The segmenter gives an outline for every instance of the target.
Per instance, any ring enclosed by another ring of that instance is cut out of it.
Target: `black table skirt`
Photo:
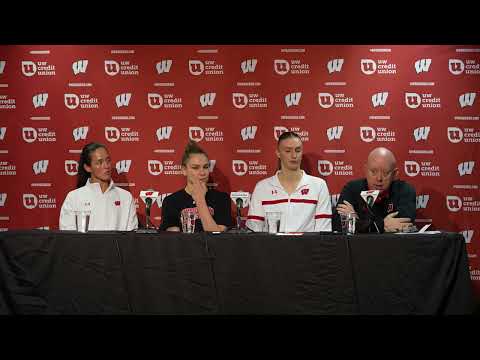
[[[187,234],[173,233],[144,234],[132,232],[94,232],[86,233],[34,230],[0,232],[0,314],[321,314],[470,314],[473,310],[473,299],[464,237],[456,233],[392,235],[378,234],[348,236],[312,233],[299,236],[288,235],[212,233]]]

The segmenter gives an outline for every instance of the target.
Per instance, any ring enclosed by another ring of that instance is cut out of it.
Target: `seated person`
[[[207,154],[195,142],[190,141],[187,145],[182,158],[182,170],[183,174],[186,178],[186,184],[184,188],[166,197],[162,204],[162,222],[160,226],[160,230],[173,231],[182,231],[181,219],[181,215],[193,214],[196,218],[194,232],[209,231],[224,231],[232,225],[230,198],[228,194],[212,189],[207,189],[207,184],[209,177],[209,160]]]
[[[258,232],[264,231],[265,212],[282,212],[280,223],[280,232],[310,232],[331,231],[331,204],[329,192],[326,182],[320,178],[308,175],[305,171],[300,168],[302,159],[303,145],[299,135],[293,132],[284,132],[279,138],[277,145],[276,154],[279,159],[280,168],[274,176],[262,180],[257,183],[251,197],[246,225],[252,230]]]
[[[404,181],[398,179],[398,170],[395,157],[391,151],[380,146],[371,151],[365,165],[365,178],[351,181],[346,184],[341,192],[333,218],[333,229],[341,233],[341,225],[340,214],[354,213],[357,220],[356,231],[362,233],[375,232],[396,232],[411,226],[416,214],[416,198],[415,189]],[[363,190],[381,190],[371,209],[367,205],[360,195]]]
[[[91,212],[89,221],[88,230],[107,230],[130,231],[138,228],[138,222],[134,200],[131,193],[115,185],[111,177],[112,173],[112,164],[108,150],[103,144],[91,143],[83,147],[80,157],[78,173],[77,189],[69,192],[65,199],[60,212],[59,226],[60,230],[76,230],[75,211],[87,210]]]

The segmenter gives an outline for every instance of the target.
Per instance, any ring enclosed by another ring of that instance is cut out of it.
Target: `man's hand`
[[[398,232],[403,230],[403,228],[407,228],[413,225],[410,218],[395,218],[396,214],[397,216],[399,211],[388,214],[384,219],[384,231],[387,232]]]
[[[191,195],[193,199],[196,203],[200,202],[205,199],[205,195],[207,191],[207,188],[206,183],[202,182],[201,181],[197,179],[193,179],[192,184],[191,191],[192,191]]]
[[[338,213],[341,214],[346,214],[353,213],[356,218],[358,219],[358,216],[355,211],[353,206],[348,201],[344,200],[342,201],[345,203],[341,204],[338,204],[336,208]]]

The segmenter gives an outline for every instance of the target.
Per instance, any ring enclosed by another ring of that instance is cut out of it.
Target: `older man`
[[[351,181],[346,184],[341,192],[333,218],[333,230],[341,231],[340,214],[354,213],[357,218],[356,232],[392,232],[401,231],[407,227],[411,226],[416,214],[416,198],[415,189],[404,181],[398,179],[398,170],[394,154],[386,148],[380,147],[371,151],[364,167],[365,171],[365,178]],[[363,190],[379,190],[380,193],[370,209],[360,195]]]

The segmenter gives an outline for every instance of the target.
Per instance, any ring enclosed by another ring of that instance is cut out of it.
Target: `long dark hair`
[[[84,168],[84,164],[91,166],[91,153],[95,151],[100,148],[103,148],[107,150],[106,146],[102,144],[98,143],[89,143],[83,147],[82,152],[80,156],[78,171],[77,182],[77,188],[84,186],[91,175]]]
[[[301,137],[295,132],[291,131],[287,131],[285,132],[284,132],[279,136],[277,144],[277,149],[278,149],[281,142],[282,141],[289,138],[296,138],[300,140],[301,142]],[[278,169],[281,170],[281,161],[282,160],[278,159]]]
[[[189,141],[185,148],[184,153],[182,157],[182,166],[186,166],[186,164],[188,160],[192,154],[204,154],[207,158],[208,160],[208,156],[207,154],[197,143],[193,141]]]

